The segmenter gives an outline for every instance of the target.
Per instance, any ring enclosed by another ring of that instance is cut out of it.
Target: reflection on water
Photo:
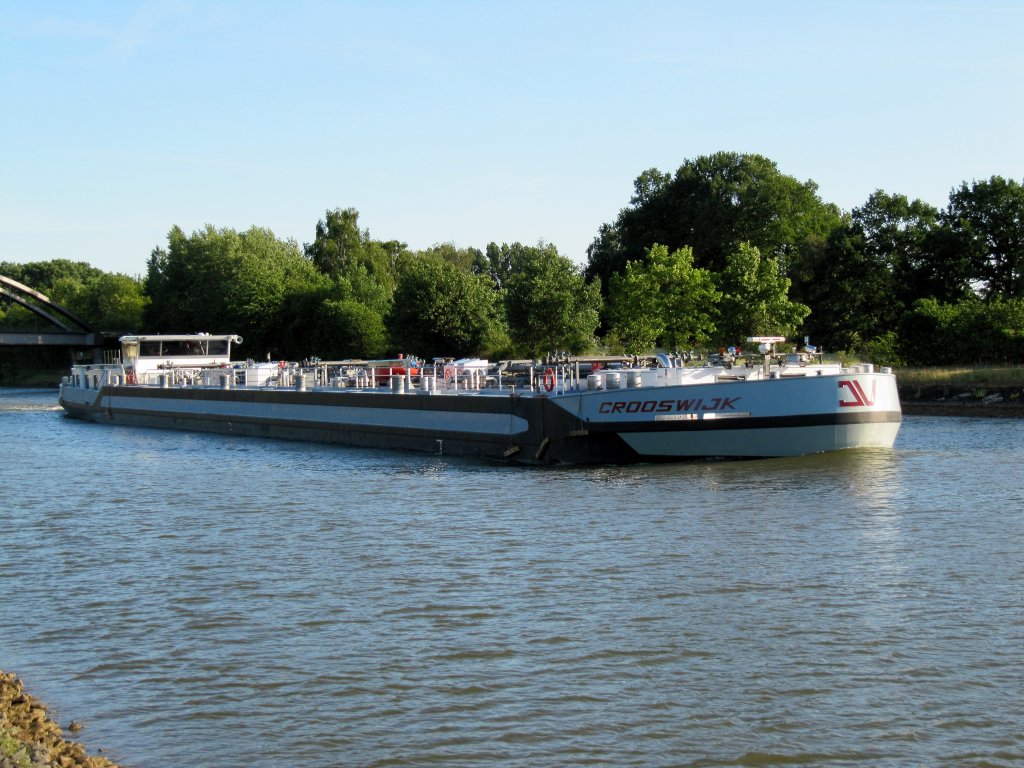
[[[1020,687],[1024,616],[1020,464],[1024,434],[1021,422],[907,418],[895,449],[762,461],[536,470],[433,457],[73,423],[53,410],[53,395],[1,393],[0,402],[1,477],[9,502],[0,561],[0,665],[21,673],[44,700],[87,720],[86,740],[131,765],[495,765],[1011,765],[1024,760]]]

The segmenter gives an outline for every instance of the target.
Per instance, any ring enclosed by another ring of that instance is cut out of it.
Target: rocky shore
[[[101,756],[89,756],[82,744],[64,739],[62,728],[48,716],[45,706],[34,697],[24,692],[23,682],[13,674],[0,671],[0,768],[118,768],[117,764]],[[76,720],[68,724],[71,731],[79,730],[81,726]]]
[[[965,389],[963,385],[937,385],[925,387],[912,387],[898,386],[903,414],[911,415],[974,416],[1012,418],[1024,418],[1024,387],[994,387]]]

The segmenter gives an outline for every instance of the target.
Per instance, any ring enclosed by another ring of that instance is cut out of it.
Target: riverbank
[[[1024,388],[1017,386],[967,386],[950,384],[922,385],[901,382],[898,386],[902,411],[906,415],[973,416],[1004,418],[1024,418]]]
[[[77,742],[66,740],[60,726],[49,717],[45,706],[37,699],[24,691],[23,683],[16,675],[0,671],[0,768],[119,768],[116,764],[104,757],[88,755],[84,746]],[[82,726],[75,720],[68,725],[73,732]]]

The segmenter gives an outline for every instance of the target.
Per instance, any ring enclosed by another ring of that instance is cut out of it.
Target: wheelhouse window
[[[229,348],[229,342],[225,340],[212,340],[201,338],[176,340],[168,339],[142,341],[138,348],[140,357],[157,358],[203,356],[214,355],[227,356]]]
[[[192,347],[192,342],[182,341],[168,341],[163,341],[162,348],[162,354],[166,357],[180,357],[198,353]]]

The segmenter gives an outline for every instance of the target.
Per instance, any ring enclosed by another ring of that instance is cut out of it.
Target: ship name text
[[[603,401],[597,409],[600,414],[670,413],[687,412],[716,412],[735,410],[735,403],[742,398],[738,397],[720,397],[708,398],[683,399],[616,401]]]

